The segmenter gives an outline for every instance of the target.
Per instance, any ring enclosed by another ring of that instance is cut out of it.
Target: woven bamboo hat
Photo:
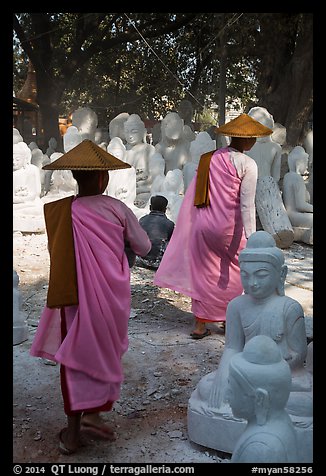
[[[248,115],[243,113],[236,118],[225,124],[217,128],[216,127],[216,132],[224,135],[232,137],[249,138],[255,138],[267,136],[273,133],[273,130],[265,126]]]
[[[86,139],[53,162],[42,167],[43,170],[114,170],[128,168],[132,167],[128,163],[124,162],[107,152],[92,141],[88,139]]]

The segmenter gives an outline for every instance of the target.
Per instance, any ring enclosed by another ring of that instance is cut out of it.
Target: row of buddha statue
[[[228,139],[211,131],[194,132],[188,108],[187,115],[180,105],[180,109],[187,121],[181,117],[179,112],[168,112],[161,122],[159,136],[148,143],[148,134],[144,123],[138,114],[121,113],[110,121],[108,131],[98,128],[97,114],[90,108],[86,107],[77,109],[72,115],[72,124],[63,136],[64,151],[67,152],[86,138],[92,140],[116,157],[131,164],[132,168],[110,172],[110,183],[104,193],[120,199],[128,204],[139,219],[149,212],[149,200],[152,195],[159,194],[166,196],[169,202],[167,216],[175,222],[186,190],[197,169],[200,157],[204,153],[228,145]],[[271,233],[280,248],[287,248],[296,240],[313,245],[312,164],[312,131],[308,134],[304,144],[309,153],[300,144],[284,154],[282,147],[285,141],[286,133],[284,126],[274,123],[273,118],[265,108],[253,107],[248,114],[274,131],[272,136],[258,138],[251,150],[247,152],[257,163],[258,173],[256,196],[257,226]],[[14,229],[25,231],[44,231],[44,223],[42,218],[38,217],[42,204],[69,194],[76,193],[76,183],[70,171],[43,171],[42,166],[57,159],[61,154],[55,150],[57,144],[54,138],[50,139],[46,154],[42,152],[35,143],[25,144],[18,130],[14,129]],[[281,179],[282,156],[287,156],[288,170]],[[34,224],[28,225],[31,221],[33,215]],[[310,176],[306,174],[310,167]],[[26,211],[27,218],[23,218]]]

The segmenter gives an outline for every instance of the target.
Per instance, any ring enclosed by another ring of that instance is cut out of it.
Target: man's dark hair
[[[160,212],[165,212],[168,204],[168,200],[163,196],[157,195],[151,197],[150,202],[151,210],[162,211]]]

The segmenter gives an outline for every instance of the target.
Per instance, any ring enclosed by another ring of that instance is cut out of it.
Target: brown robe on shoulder
[[[77,278],[75,256],[71,212],[73,196],[69,196],[60,200],[48,203],[44,205],[44,212],[48,241],[48,246],[50,257],[50,269],[49,284],[47,296],[47,307],[52,308],[56,308],[78,304],[78,299]]]
[[[209,173],[210,161],[212,156],[216,150],[214,150],[201,155],[199,163],[197,173],[195,196],[194,205],[198,207],[205,207],[209,205]]]

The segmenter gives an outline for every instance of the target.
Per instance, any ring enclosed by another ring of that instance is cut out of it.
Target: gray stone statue
[[[231,463],[295,463],[299,461],[297,440],[295,428],[285,408],[286,403],[290,394],[291,384],[291,372],[288,364],[281,354],[280,348],[270,337],[263,335],[258,335],[249,340],[244,347],[243,351],[233,356],[229,366],[229,377],[227,395],[234,416],[245,419],[248,423],[236,444],[231,459]]]
[[[234,448],[234,443],[244,429],[244,421],[234,417],[227,401],[226,394],[230,360],[236,354],[243,351],[245,344],[256,335],[265,335],[273,339],[280,349],[282,356],[290,366],[292,379],[290,395],[286,405],[286,410],[290,415],[296,429],[302,461],[310,462],[312,458],[312,425],[313,411],[312,376],[305,366],[307,355],[307,339],[302,306],[295,300],[284,295],[284,287],[287,270],[282,252],[277,246],[272,236],[264,231],[257,231],[249,237],[246,248],[241,251],[239,257],[241,279],[245,293],[230,301],[227,309],[225,347],[217,370],[203,377],[189,399],[188,414],[188,432],[191,439],[199,444],[231,453]]]

